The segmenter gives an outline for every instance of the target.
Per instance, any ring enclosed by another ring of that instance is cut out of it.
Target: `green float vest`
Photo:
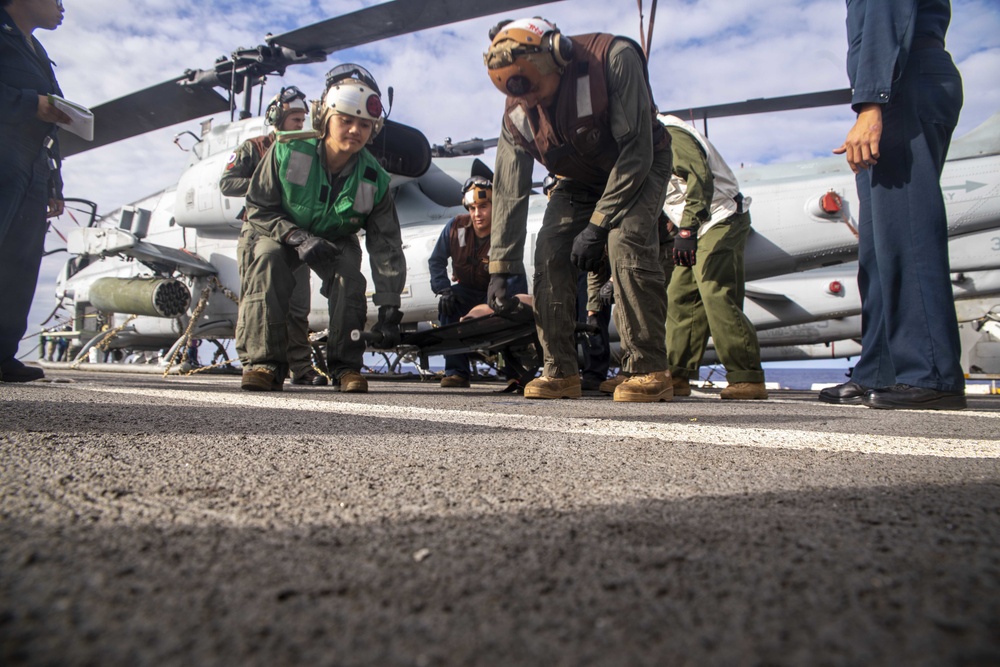
[[[364,227],[367,218],[377,203],[381,202],[389,188],[390,176],[378,163],[367,149],[362,149],[352,172],[339,193],[330,193],[330,181],[320,162],[318,151],[318,138],[275,143],[272,148],[275,152],[282,189],[283,206],[297,225],[320,237],[332,240],[355,233]]]

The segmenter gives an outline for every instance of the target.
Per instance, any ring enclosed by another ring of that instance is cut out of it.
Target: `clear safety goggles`
[[[375,91],[377,95],[381,96],[380,90],[372,74],[366,69],[359,65],[351,63],[346,63],[333,68],[326,75],[326,89],[340,82],[353,79],[360,81]]]
[[[474,187],[489,189],[492,189],[492,182],[484,177],[476,175],[478,176],[473,176],[466,180],[462,189],[462,193],[465,193]]]
[[[290,86],[286,88],[283,88],[279,94],[279,102],[282,104],[288,104],[296,100],[306,100],[306,95],[295,86]]]

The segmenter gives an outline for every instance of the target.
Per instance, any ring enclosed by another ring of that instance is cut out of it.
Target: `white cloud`
[[[658,3],[650,68],[656,102],[664,109],[715,104],[847,87],[845,4],[826,0],[771,0],[767,2],[733,3],[728,0],[672,0]],[[94,0],[68,3],[64,24],[55,31],[36,33],[58,65],[57,74],[67,97],[92,106],[181,75],[187,69],[209,69],[218,56],[262,43],[266,32],[277,34],[377,3],[339,0],[261,0],[208,2],[197,0]],[[273,94],[280,85],[298,85],[311,96],[319,95],[325,71],[339,62],[354,61],[369,67],[383,87],[394,87],[393,119],[422,129],[431,143],[497,135],[503,99],[487,80],[482,62],[489,28],[501,15],[426,31],[332,54],[327,62],[290,69],[284,79],[271,78],[266,95]],[[176,132],[199,129],[195,121],[74,156],[65,165],[66,194],[95,200],[103,213],[174,183],[186,158],[171,142]],[[852,119],[848,109],[818,109],[711,121],[710,136],[730,162],[756,164],[824,156],[842,141]],[[948,43],[965,79],[966,101],[957,135],[964,134],[1000,109],[1000,7],[994,0],[955,0]],[[566,34],[600,31],[627,35],[639,41],[639,15],[634,0],[565,0],[516,13],[544,16],[556,22]],[[29,332],[50,309],[52,277],[66,255],[47,259]],[[646,30],[650,2],[644,2]]]

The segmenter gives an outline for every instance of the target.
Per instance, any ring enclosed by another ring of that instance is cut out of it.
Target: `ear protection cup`
[[[549,52],[558,67],[563,68],[567,66],[573,59],[573,43],[571,39],[557,31],[553,31],[548,33],[543,37],[541,45],[542,49]]]
[[[277,124],[278,119],[281,109],[281,104],[275,97],[268,106],[265,112],[265,121],[269,126],[273,126]]]
[[[312,100],[310,107],[310,113],[309,115],[312,129],[322,134],[325,130],[325,114],[323,113],[324,107],[322,100]]]

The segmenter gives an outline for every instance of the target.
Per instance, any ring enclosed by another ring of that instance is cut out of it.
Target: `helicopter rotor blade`
[[[322,51],[328,53],[426,29],[462,21],[548,3],[556,0],[493,0],[479,3],[466,0],[393,0],[333,18],[285,33],[269,39],[269,43],[287,48],[299,53]]]
[[[229,110],[230,105],[228,100],[211,88],[199,86],[184,86],[179,84],[187,77],[178,77],[91,108],[95,118],[94,140],[89,142],[70,132],[59,132],[60,153],[63,158],[161,128]]]
[[[725,117],[830,106],[851,105],[851,89],[834,90],[770,98],[758,98],[740,102],[660,112],[691,121]]]
[[[428,28],[551,2],[556,0],[493,0],[489,3],[471,3],[466,0],[394,0],[336,17],[268,39],[268,44],[232,54],[234,59],[221,58],[212,70],[190,70],[182,76],[94,107],[95,135],[91,143],[67,132],[60,133],[61,156],[66,157],[165,127],[230,110],[231,102],[212,88],[232,86],[234,93],[242,92],[245,80],[275,72],[284,73],[286,66],[322,61],[331,52]]]

